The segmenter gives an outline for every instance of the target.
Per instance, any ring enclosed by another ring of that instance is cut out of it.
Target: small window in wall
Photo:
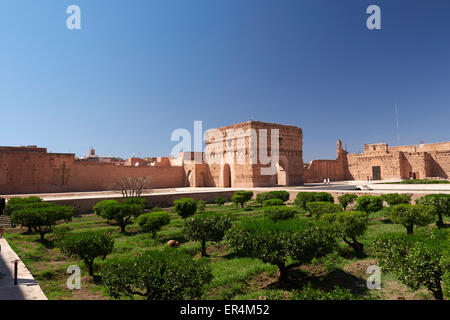
[[[376,146],[373,146],[373,150],[376,150]]]

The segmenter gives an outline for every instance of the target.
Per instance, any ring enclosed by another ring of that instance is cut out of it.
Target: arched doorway
[[[276,169],[277,167],[276,181],[276,185],[288,186],[288,175],[285,169],[285,167],[282,162],[278,163],[277,162]]]
[[[223,167],[222,171],[223,187],[227,187],[225,188],[231,187],[231,173],[230,166],[229,164],[225,164]]]

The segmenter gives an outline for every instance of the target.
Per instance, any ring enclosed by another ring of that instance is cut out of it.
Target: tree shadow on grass
[[[356,296],[362,296],[368,292],[366,281],[340,269],[338,269],[323,275],[312,275],[300,269],[293,269],[289,271],[288,279],[284,280],[277,280],[267,285],[264,289],[280,289],[289,291],[302,289],[304,286],[309,283],[315,288],[327,292],[332,291],[336,285],[337,286],[347,289]]]
[[[36,240],[36,242],[40,243],[41,244],[46,248],[48,249],[52,249],[56,246],[55,245],[54,241],[51,241],[44,238],[43,240],[41,239]]]
[[[139,234],[148,233],[142,230],[138,230],[130,231],[126,230],[124,234],[123,232],[124,235],[129,236],[134,236]]]
[[[315,284],[326,291],[330,291],[337,285],[342,288],[350,290],[354,295],[359,296],[363,295],[368,291],[366,280],[360,278],[341,269],[337,269],[321,277],[316,278],[311,281],[313,285]]]
[[[92,278],[93,283],[97,284],[95,285],[99,285],[103,284],[102,276],[98,274],[94,274]]]
[[[22,232],[19,233],[22,235],[35,235],[39,233],[32,231],[26,230]]]
[[[362,253],[355,252],[352,248],[348,247],[339,247],[337,251],[338,255],[347,260],[351,260],[355,258],[360,259],[364,259],[368,257],[367,253],[366,255],[366,251],[367,249],[365,244],[364,252]]]
[[[242,251],[234,251],[233,249],[233,251],[227,254],[222,256],[223,259],[232,260],[230,259],[241,258],[248,258],[247,254],[246,256]]]

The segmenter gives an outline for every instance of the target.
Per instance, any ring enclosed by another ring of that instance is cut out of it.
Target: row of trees
[[[443,216],[450,216],[450,195],[442,194],[433,194],[422,197],[416,200],[416,204],[411,204],[411,194],[386,194],[379,197],[375,196],[365,196],[359,197],[353,194],[345,194],[338,198],[340,205],[336,204],[330,194],[322,193],[299,193],[294,204],[306,210],[319,221],[324,223],[334,235],[341,238],[358,253],[363,253],[363,244],[357,239],[366,232],[368,224],[368,217],[370,213],[380,211],[386,202],[387,206],[385,210],[392,222],[404,225],[407,234],[395,233],[389,233],[380,235],[371,246],[379,264],[384,271],[393,273],[399,280],[410,288],[416,290],[423,286],[430,290],[436,299],[442,299],[450,296],[450,231],[443,228]],[[424,226],[433,222],[435,218],[438,229],[424,235],[413,235],[414,226]],[[253,239],[248,235],[244,235],[248,246],[245,250],[249,251],[256,250],[258,242],[252,244]],[[355,202],[354,209],[359,210],[343,211]],[[273,253],[277,257],[283,256],[283,252],[275,254],[276,249],[272,249]],[[266,257],[263,249],[261,257]]]
[[[127,297],[132,298],[136,295],[142,296],[148,299],[190,299],[200,297],[206,284],[212,280],[212,274],[210,266],[204,261],[195,259],[182,251],[170,247],[163,250],[149,250],[135,257],[116,257],[105,261],[102,265],[101,274],[102,282],[111,296],[116,298]],[[214,215],[202,213],[192,216],[199,208],[198,204],[193,198],[183,198],[174,201],[174,211],[184,218],[184,232],[189,239],[201,242],[201,255],[206,257],[206,241],[218,242],[222,240],[226,231],[232,226],[232,219],[227,215]],[[153,239],[159,229],[170,222],[170,214],[157,208],[151,212],[141,213],[146,204],[141,198],[128,198],[121,202],[107,200],[97,203],[94,207],[94,212],[108,220],[116,220],[122,226],[129,222],[133,217],[137,217],[137,223],[145,232],[151,232]],[[90,275],[94,277],[94,259],[99,258],[105,259],[112,251],[115,244],[111,234],[99,232],[66,233],[59,233],[57,244],[63,254],[80,258],[85,264]]]
[[[286,280],[289,274],[289,270],[297,266],[308,263],[315,258],[319,258],[336,250],[336,238],[341,238],[357,252],[362,252],[363,247],[357,238],[366,231],[368,218],[366,212],[358,211],[341,211],[319,214],[316,219],[308,220],[295,218],[295,209],[282,205],[267,205],[263,208],[264,216],[244,218],[233,224],[230,216],[222,215],[200,214],[192,217],[185,215],[185,231],[188,238],[201,242],[201,254],[206,257],[206,241],[220,242],[224,237],[228,244],[243,256],[252,257],[277,266],[280,271],[280,280]],[[212,280],[211,269],[200,260],[195,260],[191,257],[175,251],[150,251],[137,258],[116,258],[106,262],[103,267],[102,276],[108,291],[114,297],[141,295],[149,299],[191,298],[200,296],[203,285]],[[386,258],[386,265],[396,257],[401,256],[404,262],[395,262],[399,269],[395,269],[391,262],[388,270],[394,270],[399,279],[411,287],[425,285],[435,294],[436,298],[441,298],[446,292],[446,287],[438,286],[436,281],[443,281],[449,275],[445,268],[448,264],[448,258],[442,250],[437,253],[430,247],[428,252],[420,246],[414,248],[418,253],[414,254],[400,250],[395,246],[385,243],[378,246],[375,242],[374,247],[390,251],[392,259]],[[407,269],[414,274],[407,276],[405,269],[413,261],[419,262],[419,255],[424,262],[423,268],[416,267]],[[420,273],[430,276],[430,270],[437,270],[433,278],[434,287],[424,282],[425,276],[420,276]],[[193,208],[182,203],[193,201],[183,200],[178,208]],[[408,205],[391,201],[392,207]],[[384,252],[376,257],[389,257]],[[177,283],[183,283],[182,288],[176,287]],[[175,287],[179,289],[175,292],[170,290]],[[96,250],[86,250],[92,252]]]
[[[408,234],[412,234],[415,226],[424,226],[430,224],[436,219],[436,225],[440,228],[444,226],[443,217],[450,216],[450,195],[446,194],[430,194],[417,199],[415,204],[411,204],[411,195],[394,193],[377,196],[366,195],[358,197],[356,194],[345,194],[338,197],[339,204],[334,204],[334,198],[328,193],[322,192],[318,193],[312,192],[303,192],[298,194],[295,200],[295,204],[299,207],[309,212],[312,216],[319,217],[326,213],[335,213],[346,210],[351,204],[355,204],[353,209],[368,214],[382,210],[385,202],[387,205],[387,212],[392,222],[403,225],[406,229]]]
[[[147,202],[144,198],[131,197],[124,198],[122,202],[115,200],[104,200],[94,205],[93,209],[94,213],[108,220],[116,221],[120,227],[120,231],[124,233],[126,229],[126,225],[130,223],[134,217],[139,225],[144,231],[151,233],[153,238],[156,238],[157,232],[165,225],[170,224],[170,216],[168,212],[156,207],[150,212],[144,212],[147,206]],[[192,198],[182,198],[174,201],[173,211],[182,217],[189,226],[186,230],[196,229],[193,221],[187,219],[196,213],[204,213],[206,206],[206,202],[202,200],[197,201]],[[226,202],[225,198],[218,196],[215,202],[220,206]],[[198,217],[194,221],[198,226]],[[211,236],[208,241],[214,241]],[[190,231],[190,235],[196,232]]]
[[[41,198],[32,196],[31,197],[23,198],[14,197],[9,199],[5,209],[5,214],[11,217],[11,222],[13,226],[20,225],[28,229],[27,233],[35,232],[39,233],[41,242],[45,240],[45,235],[51,232],[56,224],[60,221],[71,221],[74,211],[73,207],[67,206],[62,206],[49,202],[44,202]]]
[[[341,239],[359,253],[363,253],[363,246],[358,239],[367,229],[369,212],[380,210],[386,201],[391,220],[402,219],[405,226],[417,223],[418,215],[424,222],[431,215],[434,219],[437,204],[443,204],[442,200],[433,203],[411,205],[405,195],[386,195],[382,197],[365,196],[357,197],[347,195],[335,205],[331,195],[324,193],[300,193],[295,200],[297,207],[305,208],[314,219],[301,219],[295,216],[297,209],[286,205],[286,193],[262,194],[257,200],[263,207],[263,215],[256,217],[247,217],[235,222],[230,215],[204,213],[205,209],[201,202],[190,198],[177,199],[174,203],[174,211],[184,218],[184,231],[187,238],[201,243],[201,255],[206,257],[206,245],[208,241],[219,242],[225,239],[228,246],[239,252],[241,256],[251,257],[278,266],[281,280],[287,280],[291,269],[333,252],[337,245],[337,239]],[[169,248],[165,250],[150,250],[139,256],[108,259],[102,265],[102,280],[110,295],[117,298],[138,295],[151,299],[176,299],[200,297],[204,287],[212,278],[211,268],[202,259],[198,260],[178,249]],[[412,235],[402,235],[404,240],[376,240],[373,247],[378,259],[389,257],[379,263],[383,269],[394,272],[398,278],[412,288],[424,285],[438,298],[448,294],[449,262],[448,247],[435,245],[444,238],[448,244],[448,231],[441,230],[441,234],[433,233],[427,241],[412,241]],[[145,200],[138,198],[130,198],[121,202],[108,200],[94,205],[94,212],[108,220],[117,220],[123,233],[125,225],[135,218],[140,227],[154,237],[159,229],[170,222],[170,214],[159,209],[144,214]],[[105,259],[113,251],[114,241],[111,235],[103,232],[81,232],[71,233],[59,232],[56,243],[64,255],[79,257],[84,262],[90,275],[94,275],[94,259],[99,258]],[[242,207],[249,201],[250,193],[237,192],[233,202]],[[345,211],[353,202],[357,210]],[[30,201],[34,206],[42,201]],[[434,280],[426,283],[426,277]],[[17,202],[17,211],[22,210]],[[441,208],[443,216],[447,212]]]
[[[170,247],[163,250],[148,250],[136,256],[131,256],[114,257],[106,260],[101,266],[101,280],[109,295],[115,298],[127,297],[133,299],[136,294],[147,299],[190,299],[200,297],[204,289],[204,285],[210,282],[213,277],[210,266],[204,261],[195,259],[182,251]],[[88,231],[71,233],[58,236],[56,244],[64,255],[81,259],[84,263],[90,276],[94,277],[94,262],[96,258],[105,259],[114,249],[114,240],[110,234],[98,231]]]

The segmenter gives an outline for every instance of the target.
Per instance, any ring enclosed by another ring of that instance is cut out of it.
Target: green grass
[[[249,279],[253,276],[262,272],[269,272],[274,273],[277,269],[277,267],[269,264],[265,264],[258,260],[244,257],[242,258],[236,258],[219,260],[213,263],[212,264],[212,270],[214,278],[210,285],[211,288],[228,285],[235,282],[245,281]]]
[[[107,258],[137,255],[148,249],[162,248],[167,246],[167,241],[174,239],[181,244],[179,249],[187,252],[197,259],[205,259],[210,264],[214,277],[211,283],[205,288],[204,299],[289,299],[293,291],[299,289],[310,280],[332,287],[336,284],[352,287],[355,283],[343,281],[348,278],[365,283],[367,276],[365,272],[366,264],[374,263],[369,250],[371,242],[380,234],[386,232],[406,232],[401,225],[393,224],[389,219],[385,209],[369,216],[370,221],[367,233],[359,239],[365,245],[367,256],[358,258],[342,240],[339,244],[339,250],[320,259],[313,260],[311,264],[298,271],[298,279],[293,274],[293,283],[288,286],[281,286],[278,282],[278,267],[253,259],[240,256],[223,244],[219,246],[209,245],[208,250],[210,257],[200,258],[200,243],[187,240],[183,231],[184,220],[169,208],[165,208],[170,214],[171,222],[160,230],[155,240],[150,234],[142,232],[135,220],[127,226],[127,233],[121,234],[117,225],[92,214],[74,217],[73,221],[67,224],[71,230],[109,230],[115,240],[114,251]],[[81,261],[63,256],[59,249],[52,246],[53,234],[46,234],[47,243],[40,243],[38,234],[26,234],[26,229],[10,228],[6,230],[5,236],[11,246],[22,259],[36,279],[49,299],[61,300],[68,299],[109,299],[100,282],[95,282],[87,275],[87,271]],[[411,292],[390,275],[383,275],[386,280],[386,289],[361,293],[363,298],[371,298],[386,299],[404,295],[418,299],[426,299],[431,298],[426,291]],[[262,216],[262,208],[253,201],[243,209],[228,203],[221,207],[209,204],[206,208],[207,213],[229,213],[236,222],[244,217]],[[65,272],[70,265],[79,265],[82,273],[82,289],[70,291],[65,285],[69,275]],[[298,210],[297,219],[309,219],[302,210]],[[96,259],[96,274],[101,270],[102,259]],[[417,234],[427,232],[430,226],[416,229]],[[306,273],[309,278],[304,280]]]

